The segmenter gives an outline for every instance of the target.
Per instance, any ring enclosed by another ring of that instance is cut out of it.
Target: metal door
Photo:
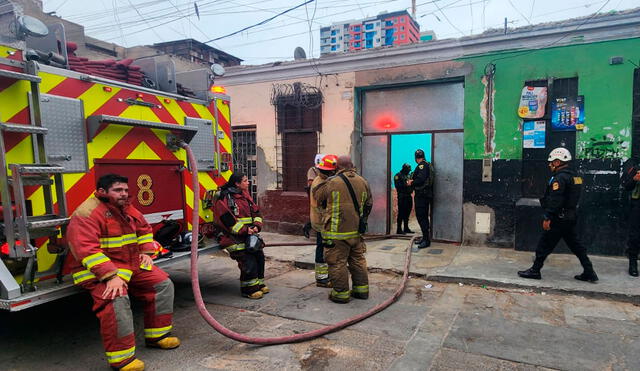
[[[257,158],[256,135],[256,128],[248,128],[236,129],[234,128],[232,133],[233,137],[233,167],[234,171],[239,171],[246,175],[250,182],[250,191],[253,198],[257,203]]]
[[[434,165],[435,169],[433,206],[432,214],[432,239],[437,240],[461,242],[462,225],[463,185],[463,132],[453,132],[451,133],[437,133],[434,137]]]

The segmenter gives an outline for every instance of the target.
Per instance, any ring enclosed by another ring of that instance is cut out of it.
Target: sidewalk
[[[516,272],[530,267],[533,260],[533,252],[525,252],[506,249],[454,245],[441,243],[432,243],[430,248],[420,250],[413,247],[410,275],[419,276],[431,281],[464,283],[498,287],[527,289],[539,292],[574,294],[590,297],[609,299],[640,304],[640,279],[627,275],[628,262],[626,258],[612,257],[590,256],[600,280],[595,284],[575,280],[573,276],[581,273],[582,269],[577,259],[572,254],[551,254],[542,270],[543,280],[532,280],[520,278]],[[367,262],[370,270],[381,269],[402,273],[408,240],[390,239],[386,240],[367,242]],[[268,246],[265,250],[266,256],[279,261],[291,261],[300,268],[313,269],[315,252],[315,246]],[[278,242],[292,242],[315,243],[315,236],[308,240],[301,236],[270,233],[260,233],[268,245],[273,245]]]

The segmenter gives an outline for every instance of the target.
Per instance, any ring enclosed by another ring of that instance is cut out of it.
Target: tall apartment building
[[[353,20],[339,23],[335,23],[330,26],[321,28],[320,35],[321,55],[332,53],[361,50],[390,45],[399,45],[419,42],[420,38],[419,24],[414,20],[406,10],[388,13],[382,13],[377,16],[358,20]]]

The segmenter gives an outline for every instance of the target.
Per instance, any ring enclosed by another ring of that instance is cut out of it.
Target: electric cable
[[[286,336],[266,338],[252,337],[236,332],[225,327],[214,318],[207,309],[203,299],[200,287],[197,263],[198,259],[198,239],[191,239],[191,278],[194,297],[198,311],[209,325],[222,335],[237,341],[250,344],[267,345],[286,344],[310,340],[344,328],[361,321],[385,309],[397,300],[402,294],[406,286],[408,279],[412,248],[415,236],[410,241],[405,254],[404,273],[400,284],[392,296],[380,304],[363,313],[331,325],[304,333]],[[193,235],[197,236],[199,231],[199,184],[197,162],[191,148],[185,143],[180,141],[179,146],[186,150],[191,170],[194,200],[192,213]],[[281,243],[280,246],[292,246],[292,244]],[[394,238],[394,234],[387,237]],[[268,246],[276,246],[275,243]]]

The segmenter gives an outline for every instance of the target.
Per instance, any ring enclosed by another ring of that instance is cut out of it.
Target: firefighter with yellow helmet
[[[339,303],[348,303],[351,297],[368,300],[369,292],[367,266],[365,257],[366,247],[361,235],[366,232],[366,220],[372,208],[371,190],[367,181],[357,173],[349,156],[340,156],[337,161],[338,174],[312,189],[313,195],[319,204],[326,203],[326,211],[323,220],[322,238],[323,236],[325,259],[329,267],[329,277],[333,288],[329,296],[330,300]],[[349,272],[353,283],[352,290],[349,289]]]
[[[315,276],[317,287],[331,287],[328,264],[324,261],[324,248],[322,238],[323,222],[323,218],[326,211],[326,202],[320,204],[314,197],[311,193],[310,202],[310,222],[312,227],[316,232]],[[337,168],[337,156],[329,154],[324,156],[316,164],[317,175],[314,179],[311,185],[311,190],[327,181],[330,176],[334,175]]]

